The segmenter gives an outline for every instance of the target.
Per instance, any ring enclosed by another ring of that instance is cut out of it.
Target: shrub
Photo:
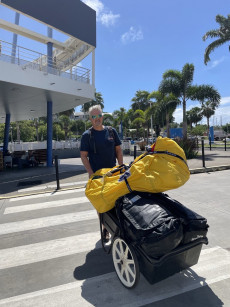
[[[176,138],[174,139],[177,143],[184,151],[187,159],[189,159],[196,158],[198,154],[197,146],[197,142],[196,139],[186,139]]]

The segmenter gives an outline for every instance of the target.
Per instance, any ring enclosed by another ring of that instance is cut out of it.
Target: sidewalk
[[[0,197],[7,197],[18,196],[21,194],[25,194],[26,191],[31,190],[37,191],[38,193],[50,190],[55,190],[57,186],[56,183],[56,171],[55,166],[50,167],[42,166],[34,167],[22,169],[8,169],[0,173]],[[226,151],[219,149],[220,150],[205,151],[205,169],[203,166],[201,151],[196,159],[191,159],[187,161],[191,174],[194,174],[204,172],[217,171],[226,169],[230,169],[230,150]],[[80,186],[84,186],[88,178],[87,174],[80,158],[71,158],[67,159],[61,159],[58,168],[59,168],[60,188],[75,188]],[[126,155],[124,157],[124,163],[128,164],[134,160],[134,156]]]

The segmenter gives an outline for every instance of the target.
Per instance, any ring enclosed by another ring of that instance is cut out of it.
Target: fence
[[[90,83],[90,70],[81,66],[71,66],[66,72],[65,70],[66,64],[61,61],[57,61],[54,56],[52,59],[47,59],[47,56],[41,53],[19,46],[14,45],[10,43],[0,40],[0,60],[6,62],[12,63],[21,66],[23,70],[27,69],[27,68],[35,70],[41,71],[45,74],[49,73],[55,75],[85,83]]]

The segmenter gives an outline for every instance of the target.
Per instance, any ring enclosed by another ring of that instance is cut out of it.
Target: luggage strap
[[[186,161],[180,156],[171,152],[165,151],[154,151],[150,153],[147,154],[165,154],[176,157],[183,161],[186,165],[187,166],[188,166]]]

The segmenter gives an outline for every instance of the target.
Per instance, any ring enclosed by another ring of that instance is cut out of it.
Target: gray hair
[[[90,117],[93,110],[97,110],[101,112],[102,114],[102,109],[100,105],[95,105],[89,108],[89,113],[88,111],[89,115]]]

